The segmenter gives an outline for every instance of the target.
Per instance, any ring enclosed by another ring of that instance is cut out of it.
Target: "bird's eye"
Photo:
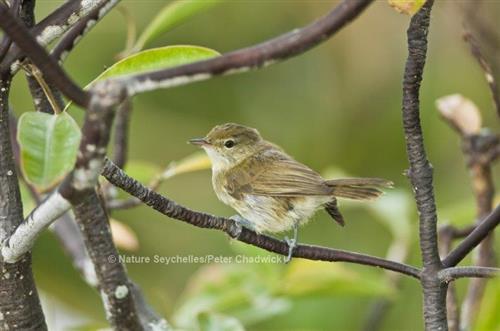
[[[235,141],[233,140],[227,140],[226,142],[225,140],[224,146],[227,148],[231,148],[235,145]]]

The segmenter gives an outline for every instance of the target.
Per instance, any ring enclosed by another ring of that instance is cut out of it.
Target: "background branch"
[[[443,119],[460,135],[462,142],[462,149],[466,158],[472,183],[473,192],[476,203],[477,224],[491,212],[495,190],[492,174],[492,163],[496,158],[491,157],[497,150],[500,143],[498,136],[487,129],[481,129],[482,118],[479,110],[472,101],[466,99],[459,95],[453,95],[440,98],[437,103]],[[462,305],[460,325],[460,330],[470,330],[472,326],[479,309],[486,285],[486,279],[473,279],[469,284],[467,293]],[[494,266],[493,233],[492,231],[480,244],[473,257],[473,265],[485,267]],[[474,40],[469,40],[474,55],[482,59]],[[489,65],[484,62],[484,69],[489,70],[487,75],[494,81]]]
[[[451,251],[445,259],[443,259],[443,267],[449,267],[457,265],[461,261],[492,231],[494,230],[496,226],[500,223],[500,205],[496,205],[498,206],[487,216],[481,222],[455,249]]]
[[[0,25],[9,36],[40,70],[47,81],[53,84],[65,95],[77,104],[83,107],[87,107],[89,100],[89,94],[76,85],[50,56],[46,52],[43,47],[39,45],[35,39],[31,36],[29,31],[23,26],[8,12],[8,8],[0,3]]]
[[[243,72],[264,67],[303,53],[323,42],[337,32],[360,14],[374,0],[344,0],[329,14],[306,27],[294,30],[278,37],[254,46],[231,52],[215,58],[190,64],[163,70],[133,75],[115,79],[127,86],[129,95],[152,90],[177,86],[211,78],[217,76]]]

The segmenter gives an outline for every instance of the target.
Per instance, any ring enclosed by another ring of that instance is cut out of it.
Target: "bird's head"
[[[231,168],[255,153],[258,149],[262,141],[263,141],[259,133],[256,129],[233,123],[228,123],[216,126],[203,138],[189,139],[189,143],[202,147],[207,153],[212,163],[212,169],[217,170]]]

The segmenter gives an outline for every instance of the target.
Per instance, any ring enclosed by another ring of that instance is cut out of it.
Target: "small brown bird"
[[[392,181],[376,178],[355,178],[326,180],[313,170],[290,157],[279,147],[263,139],[256,129],[233,123],[227,123],[213,128],[205,138],[191,139],[189,143],[200,146],[207,152],[212,164],[212,181],[214,190],[219,200],[236,210],[240,214],[232,217],[239,224],[258,232],[276,233],[294,229],[293,239],[285,238],[289,246],[288,262],[297,243],[297,234],[299,225],[305,224],[318,209],[324,208],[335,221],[343,226],[344,220],[337,206],[337,197],[358,200],[370,200],[376,198],[382,194],[381,188],[392,187]]]

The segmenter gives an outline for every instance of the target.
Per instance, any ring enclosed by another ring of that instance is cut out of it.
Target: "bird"
[[[205,137],[192,139],[187,142],[203,148],[211,162],[213,190],[220,201],[236,210],[238,215],[230,217],[241,226],[248,228],[259,234],[264,233],[274,234],[293,230],[293,237],[284,237],[289,249],[285,262],[289,262],[297,245],[299,226],[306,224],[317,211],[323,208],[338,225],[344,226],[345,220],[338,208],[337,198],[357,200],[372,200],[380,196],[385,188],[390,188],[394,185],[391,181],[379,178],[357,178],[325,179],[317,172],[288,155],[282,148],[262,138],[257,129],[234,123],[228,123],[214,126]]]

